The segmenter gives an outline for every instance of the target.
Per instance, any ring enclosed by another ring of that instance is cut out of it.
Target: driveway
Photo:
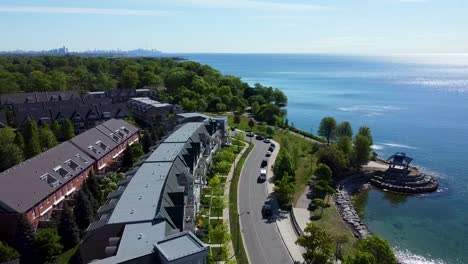
[[[282,216],[279,212],[277,203],[269,199],[267,192],[267,182],[260,183],[256,181],[260,172],[260,165],[270,144],[264,143],[252,137],[251,141],[255,146],[250,154],[244,164],[239,183],[238,196],[238,206],[240,215],[240,221],[244,245],[251,264],[279,264],[294,263],[284,244],[275,221]],[[269,219],[264,219],[261,213],[261,209],[266,201],[272,206],[275,215]],[[246,141],[250,141],[249,137]],[[272,166],[269,162],[268,166]]]

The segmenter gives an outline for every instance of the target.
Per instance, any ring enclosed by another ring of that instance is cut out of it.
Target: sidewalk
[[[290,255],[294,262],[304,262],[302,255],[305,251],[305,249],[295,244],[298,237],[294,229],[293,224],[290,213],[286,211],[282,211],[280,217],[276,218],[276,223],[278,230],[287,249]],[[270,166],[267,175],[267,189],[268,195],[273,193],[274,186],[273,177],[273,168],[274,167]],[[272,141],[276,146],[275,150],[270,158],[271,161],[275,161],[280,149],[279,143]]]

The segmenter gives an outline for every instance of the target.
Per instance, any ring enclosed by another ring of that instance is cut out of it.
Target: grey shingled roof
[[[191,122],[183,125],[169,136],[166,140],[163,141],[166,143],[184,143],[188,141],[194,134],[200,128],[206,124],[202,122]]]
[[[185,147],[185,143],[162,143],[156,148],[146,160],[145,162],[173,162],[174,160],[184,148]]]
[[[198,118],[202,119],[200,121],[206,120],[212,118],[209,116],[204,114],[193,112],[195,113],[181,113],[176,115],[179,116],[183,118]]]
[[[23,213],[63,186],[63,184],[71,180],[75,176],[92,165],[93,159],[87,155],[82,151],[68,142],[64,142],[49,150],[35,157],[25,161],[5,171],[0,174],[0,203],[19,213]],[[56,187],[53,187],[39,178],[48,173],[61,183]],[[73,175],[66,179],[62,177],[58,173],[52,170],[58,166],[62,166],[66,170]],[[79,165],[79,169],[75,170],[63,163],[70,159]],[[87,163],[84,162],[75,156],[78,154],[89,162]]]

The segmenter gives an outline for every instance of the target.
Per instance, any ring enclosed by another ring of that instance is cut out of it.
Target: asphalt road
[[[283,242],[280,234],[275,223],[275,219],[280,216],[277,203],[269,198],[267,192],[266,182],[258,183],[257,181],[260,171],[260,165],[270,144],[252,138],[252,142],[255,146],[244,164],[239,184],[238,205],[241,221],[241,229],[245,248],[251,264],[285,264],[293,262]],[[269,219],[263,219],[261,209],[265,202],[269,203],[272,207],[274,211],[274,216]],[[272,166],[269,162],[268,166]]]

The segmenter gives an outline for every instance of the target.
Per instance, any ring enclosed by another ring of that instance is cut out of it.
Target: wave
[[[431,259],[431,258],[418,255],[412,253],[408,250],[400,250],[397,248],[394,249],[396,256],[400,263],[405,264],[443,264],[447,263],[442,260],[438,259]]]
[[[382,145],[390,147],[400,148],[413,149],[417,149],[417,147],[415,147],[407,145],[395,143],[381,143]]]
[[[406,108],[404,108],[387,105],[354,105],[356,106],[345,107],[341,107],[337,108],[337,110],[347,112],[369,112],[365,114],[369,116],[376,115],[380,115],[384,113],[384,112],[402,110]]]
[[[370,147],[374,150],[381,150],[385,147],[381,145],[377,145],[375,144]]]

